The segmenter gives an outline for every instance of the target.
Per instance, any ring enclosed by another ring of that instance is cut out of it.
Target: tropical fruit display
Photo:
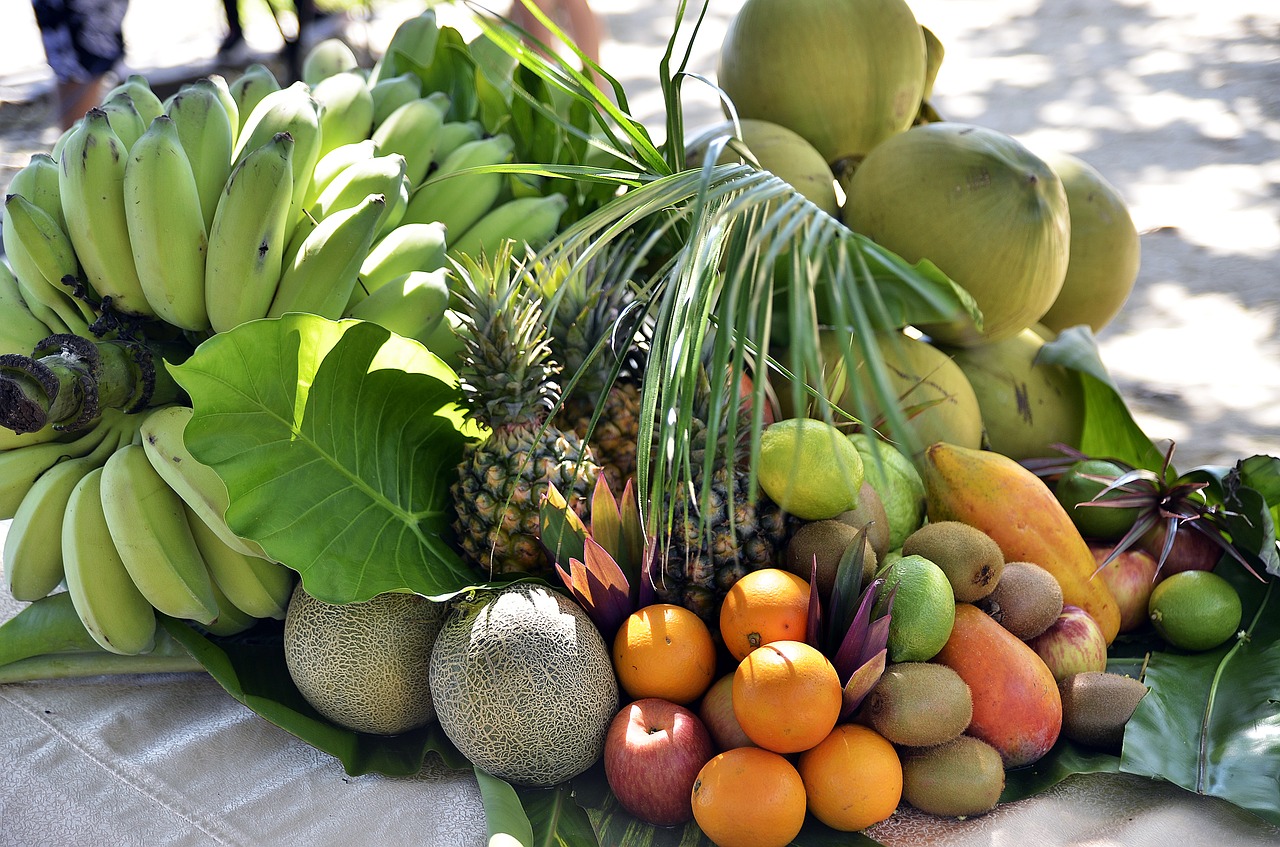
[[[829,843],[915,815],[965,819],[1047,786],[1044,774],[1122,768],[1121,751],[1182,730],[1163,722],[1215,661],[1214,684],[1251,727],[1275,710],[1239,681],[1238,655],[1276,672],[1264,595],[1279,568],[1280,458],[1179,472],[1130,417],[1091,343],[1132,290],[1140,253],[1117,190],[1074,156],[1038,154],[996,129],[945,121],[931,105],[943,46],[902,0],[747,0],[728,28],[717,65],[728,119],[693,139],[659,144],[594,82],[486,16],[470,41],[429,9],[403,22],[370,68],[336,37],[312,46],[298,81],[278,80],[265,65],[190,82],[164,100],[135,74],[16,174],[4,205],[0,293],[0,489],[5,587],[24,610],[0,628],[0,681],[55,674],[69,652],[96,669],[125,656],[142,669],[161,643],[176,643],[251,709],[361,773],[413,776],[429,752],[478,779],[493,830],[571,845],[650,844],[650,827],[673,827],[678,841],[726,846]]]

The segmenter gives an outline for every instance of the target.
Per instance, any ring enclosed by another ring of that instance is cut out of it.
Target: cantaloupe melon
[[[287,668],[301,694],[320,714],[339,725],[362,732],[386,735],[399,734],[425,725],[436,718],[428,677],[429,663],[435,639],[444,619],[447,606],[410,593],[385,593],[363,603],[329,604],[313,597],[299,584],[294,590],[285,618],[283,642]]]
[[[586,613],[568,597],[536,583],[519,582],[459,603],[440,631],[430,663],[431,689],[441,727],[458,749],[475,765],[509,782],[532,786],[551,786],[580,774],[601,757],[607,728],[618,707],[618,689],[607,645]]]

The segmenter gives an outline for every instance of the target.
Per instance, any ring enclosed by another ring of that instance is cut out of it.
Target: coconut
[[[835,189],[835,177],[822,155],[798,133],[772,122],[758,119],[741,119],[741,138],[731,138],[717,160],[718,164],[747,161],[745,154],[762,168],[781,178],[829,215],[837,216],[839,207]],[[733,124],[727,121],[718,124],[701,133],[686,149],[686,162],[691,167],[700,167],[709,142],[719,137],[733,135]]]
[[[1045,155],[1045,160],[1062,180],[1069,206],[1071,236],[1068,265],[1062,289],[1041,322],[1055,331],[1086,323],[1096,333],[1114,319],[1131,293],[1137,278],[1140,261],[1139,237],[1127,207],[1116,188],[1094,168],[1075,156],[1060,152]]]
[[[805,137],[838,172],[847,160],[858,161],[883,140],[907,129],[915,118],[923,96],[927,60],[923,32],[905,0],[746,0],[727,28],[720,54],[717,75],[719,84],[731,100],[740,117],[764,119],[786,127]]]
[[[964,346],[1012,337],[1040,319],[1054,302],[1064,282],[1069,252],[1070,219],[1066,194],[1055,172],[1018,141],[993,129],[945,122],[920,125],[885,141],[843,183],[847,197],[842,216],[849,227],[913,263],[927,258],[972,295],[983,316],[981,330],[968,318],[918,327],[940,343]]]
[[[965,374],[977,397],[990,449],[1017,460],[1055,455],[1052,445],[1060,443],[1079,449],[1084,423],[1084,397],[1079,374],[1061,366],[1036,361],[1045,340],[1031,327],[1011,338],[953,351],[953,360]]]

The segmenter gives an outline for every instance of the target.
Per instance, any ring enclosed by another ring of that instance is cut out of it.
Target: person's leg
[[[555,22],[592,61],[598,64],[601,36],[599,21],[587,0],[539,0],[538,7]],[[552,33],[527,8],[521,0],[514,0],[507,17],[527,32],[531,38],[540,43],[555,47]]]
[[[221,44],[218,51],[219,56],[228,52],[244,42],[243,27],[240,16],[238,0],[222,0],[228,28],[228,32]]]
[[[127,0],[99,0],[95,2],[80,0],[33,0],[32,4],[48,62],[58,82],[59,108],[58,124],[65,129],[100,101],[108,75],[124,56],[122,22],[127,9]]]

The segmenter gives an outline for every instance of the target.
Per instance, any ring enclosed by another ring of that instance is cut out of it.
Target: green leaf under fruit
[[[280,318],[250,322],[205,341],[183,365],[169,367],[192,401],[194,414],[184,436],[193,456],[214,468],[229,490],[228,524],[241,536],[258,542],[270,556],[299,572],[307,591],[327,603],[361,602],[388,591],[409,591],[444,600],[477,580],[448,542],[452,508],[448,488],[466,442],[456,375],[432,352],[373,323],[290,314]]]

